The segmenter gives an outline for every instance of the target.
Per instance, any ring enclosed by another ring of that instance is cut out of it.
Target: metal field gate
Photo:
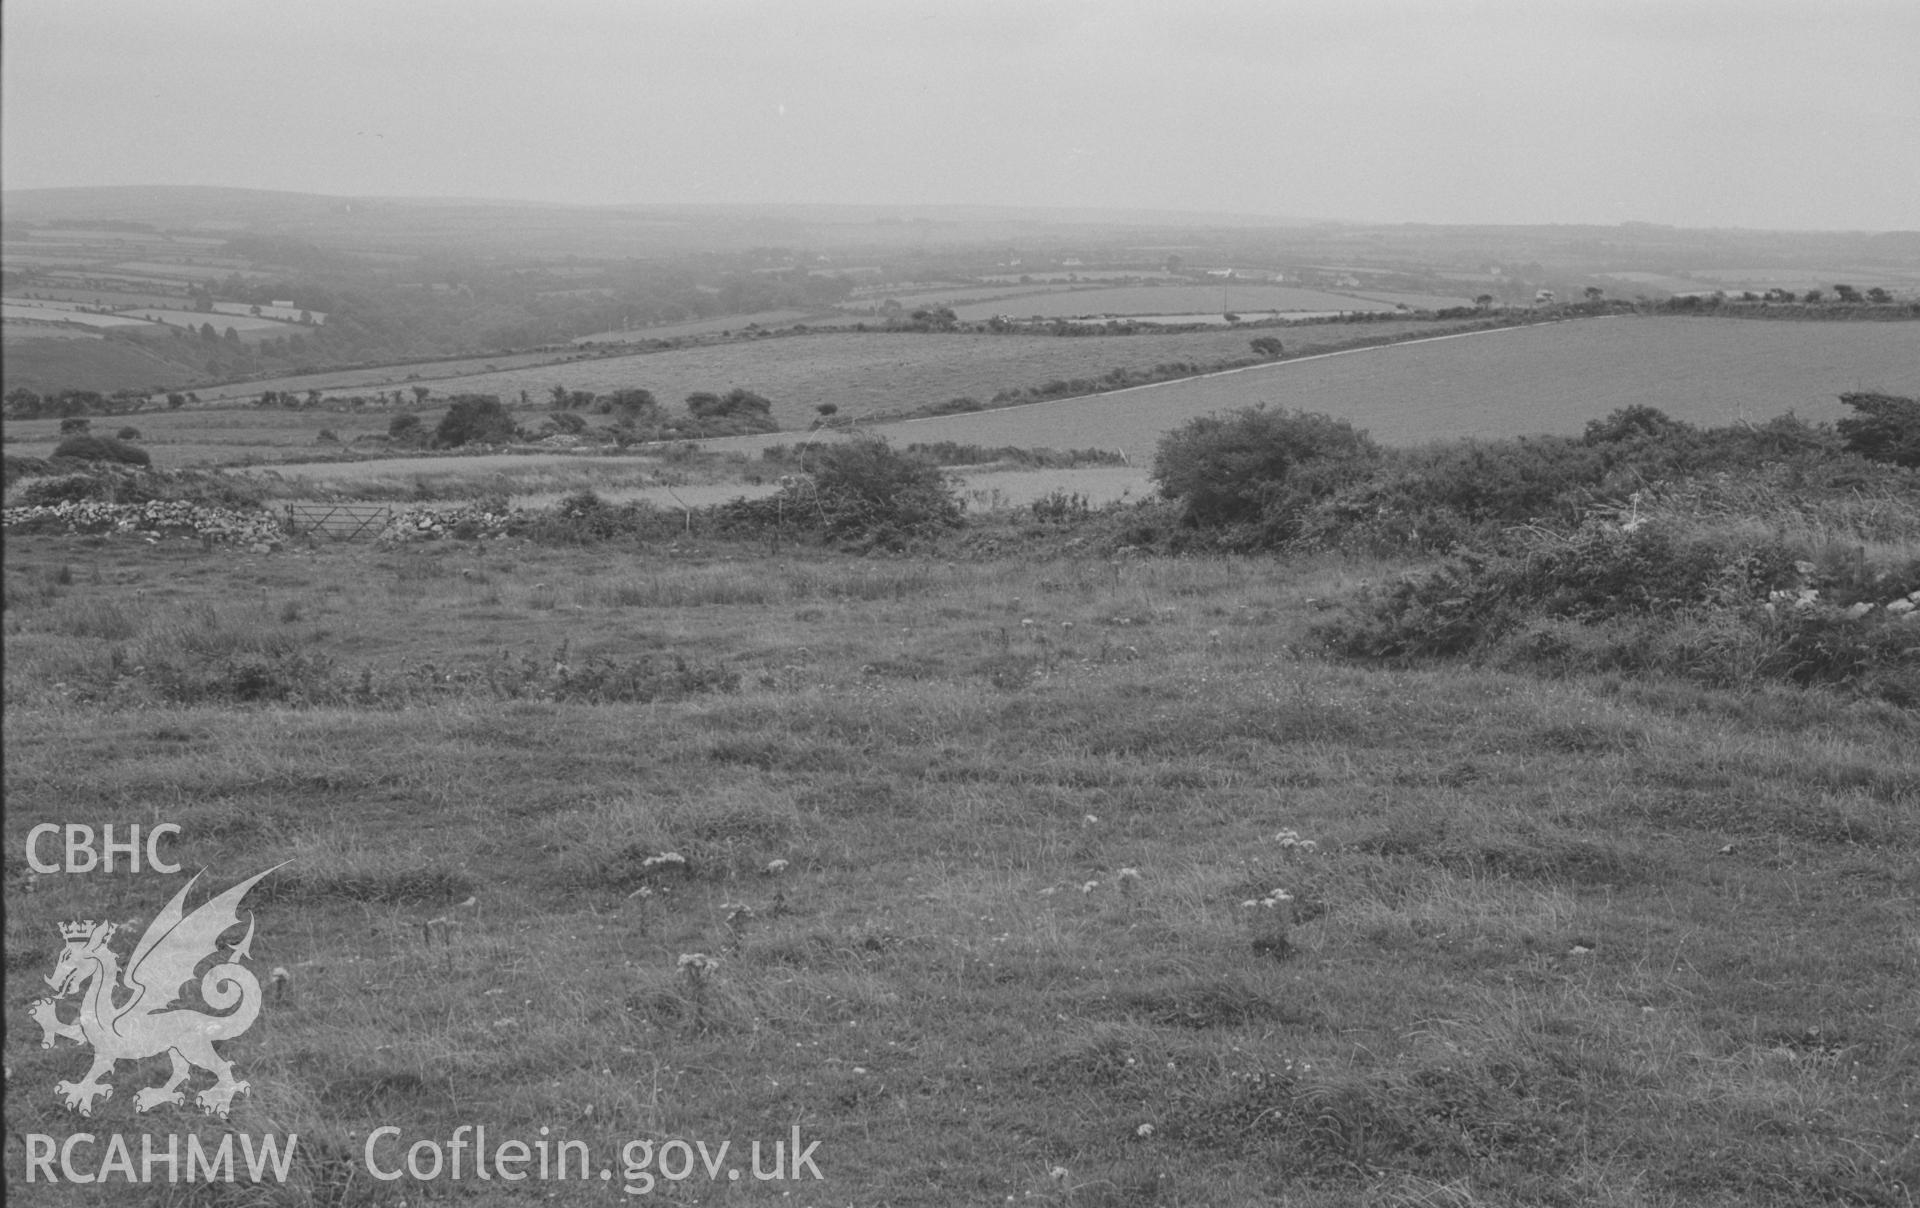
[[[286,529],[290,535],[324,536],[339,540],[376,537],[392,522],[393,510],[390,505],[358,503],[288,503],[286,507]]]

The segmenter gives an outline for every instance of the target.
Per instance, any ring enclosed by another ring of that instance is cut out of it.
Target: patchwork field
[[[1252,356],[1248,341],[1258,335],[1279,336],[1289,349],[1330,346],[1361,337],[1386,337],[1434,329],[1435,322],[1411,320],[1350,325],[1322,324],[1277,330],[1205,332],[1168,335],[1064,338],[1020,335],[845,332],[730,343],[435,380],[434,394],[490,393],[512,402],[524,389],[532,400],[544,399],[553,385],[602,393],[629,387],[649,388],[668,407],[677,407],[689,393],[745,387],[772,400],[775,420],[784,428],[799,429],[813,421],[817,404],[834,403],[844,415],[906,410],[965,396],[988,402],[998,390],[1034,386],[1056,379],[1095,378],[1115,368],[1146,370],[1170,360],[1206,363]]]

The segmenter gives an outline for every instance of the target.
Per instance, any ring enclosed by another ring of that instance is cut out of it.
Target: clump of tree
[[[665,419],[665,414],[652,392],[642,388],[622,388],[596,400],[596,410],[611,417],[616,426],[632,429],[658,428]]]
[[[423,422],[417,414],[406,413],[394,416],[388,423],[388,439],[393,443],[405,445],[419,445],[425,443],[426,433]]]
[[[1920,467],[1920,400],[1875,392],[1854,392],[1840,395],[1840,401],[1856,413],[1838,420],[1835,427],[1848,450],[1871,460],[1912,468]]]
[[[515,425],[498,395],[465,394],[455,397],[434,431],[434,445],[441,447],[457,447],[469,444],[504,444],[513,440],[516,434]]]
[[[695,430],[688,435],[713,436],[743,434],[775,431],[777,427],[771,416],[772,401],[752,391],[735,387],[723,395],[709,392],[697,392],[688,396],[684,403]]]

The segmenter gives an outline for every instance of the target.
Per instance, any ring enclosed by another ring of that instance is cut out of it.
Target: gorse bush
[[[1656,408],[1645,405],[1632,405],[1615,411],[1606,417],[1588,422],[1583,437],[1584,443],[1591,445],[1616,443],[1625,440],[1647,437],[1658,437],[1691,430],[1689,426],[1674,420]]]
[[[1347,481],[1364,474],[1381,452],[1370,438],[1347,422],[1319,413],[1269,410],[1261,406],[1198,418],[1163,436],[1157,448],[1151,473],[1164,497],[1181,501],[1189,523],[1205,526],[1253,526],[1263,531],[1262,540],[1269,542],[1291,538],[1307,505],[1334,492]]]
[[[1517,533],[1498,552],[1464,552],[1361,599],[1348,616],[1316,630],[1333,652],[1353,658],[1396,661],[1460,655],[1563,672],[1612,670],[1677,675],[1735,687],[1767,680],[1843,686],[1901,704],[1920,703],[1920,625],[1906,597],[1920,589],[1920,559],[1885,566],[1748,532],[1648,522],[1617,525],[1595,519],[1566,534],[1537,529]]]
[[[1847,449],[1871,460],[1920,469],[1920,400],[1874,392],[1857,392],[1840,395],[1841,402],[1854,410],[1854,415],[1840,419],[1835,426]]]
[[[120,439],[81,433],[64,438],[54,449],[52,457],[91,462],[110,462],[144,467],[151,464],[151,455],[145,450]]]
[[[826,535],[866,546],[896,546],[960,525],[963,507],[940,468],[919,457],[897,451],[877,436],[857,438],[807,447],[802,460],[807,479],[789,484],[785,489],[795,516],[811,515]]]
[[[1515,525],[1573,528],[1592,515],[1610,515],[1630,496],[1682,482],[1736,482],[1767,474],[1808,499],[1871,488],[1872,495],[1913,491],[1912,481],[1894,482],[1899,473],[1850,454],[1832,429],[1807,423],[1789,414],[1762,424],[1703,430],[1672,420],[1652,407],[1635,406],[1592,422],[1582,437],[1544,436],[1439,443],[1408,449],[1375,450],[1367,443],[1308,446],[1311,456],[1296,458],[1271,424],[1248,413],[1197,421],[1164,440],[1156,467],[1164,494],[1179,501],[1198,547],[1225,549],[1330,549],[1377,554],[1487,547]]]

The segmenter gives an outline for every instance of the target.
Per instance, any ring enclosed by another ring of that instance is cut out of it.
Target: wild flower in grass
[[[1292,829],[1283,829],[1274,835],[1273,840],[1281,847],[1287,849],[1296,849],[1303,852],[1317,851],[1318,846],[1317,841],[1302,839],[1297,831]]]
[[[1136,1136],[1143,1139],[1151,1137],[1154,1131],[1154,1126],[1150,1123],[1142,1123],[1135,1131]]]
[[[1242,906],[1252,912],[1250,919],[1255,931],[1251,946],[1256,953],[1282,958],[1291,951],[1290,930],[1293,896],[1283,888],[1276,888],[1262,898],[1245,901]]]
[[[687,972],[690,979],[696,982],[719,967],[720,961],[706,953],[680,953],[677,962],[677,968]]]
[[[790,862],[784,858],[771,860],[762,871],[767,875],[777,875],[789,867]]]
[[[1117,879],[1122,893],[1130,895],[1138,891],[1140,875],[1138,868],[1124,867],[1117,872]]]
[[[1049,1170],[1049,1178],[1053,1181],[1059,1183],[1065,1183],[1070,1176],[1070,1173],[1066,1167],[1056,1165]]]
[[[1097,880],[1088,880],[1081,885],[1080,890],[1083,894],[1089,894],[1101,883]]]
[[[1083,825],[1088,826],[1098,825],[1101,819],[1096,815],[1090,813],[1084,816]]]
[[[649,868],[657,866],[672,866],[684,869],[687,864],[686,858],[677,852],[670,851],[657,855],[648,857],[642,861],[642,868]]]

